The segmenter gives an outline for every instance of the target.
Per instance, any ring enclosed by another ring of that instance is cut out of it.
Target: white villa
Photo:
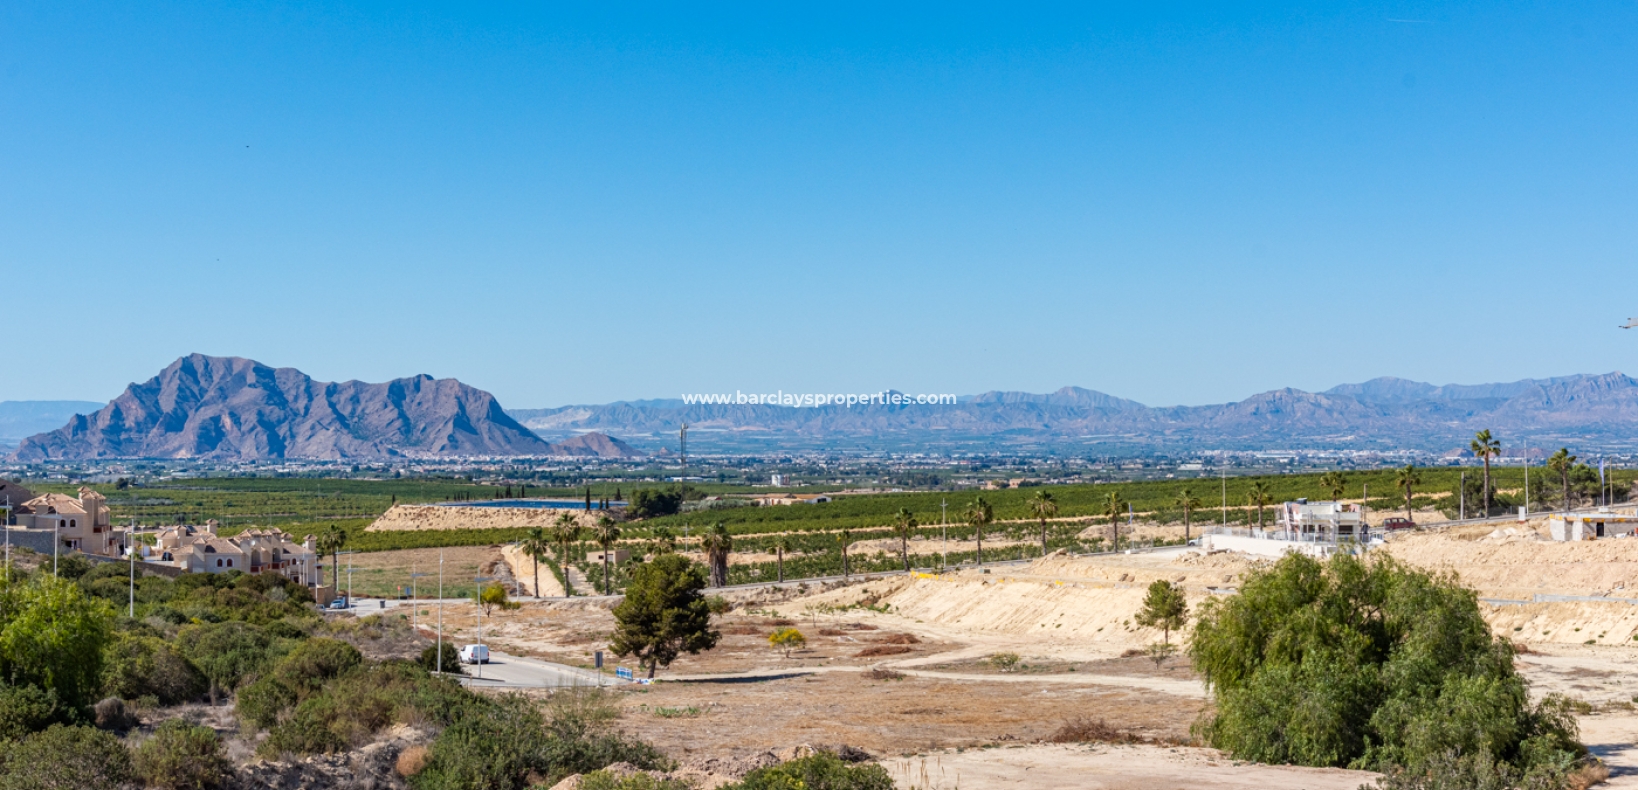
[[[171,565],[192,573],[224,573],[235,570],[250,574],[275,573],[307,586],[317,586],[321,581],[315,537],[309,534],[302,543],[296,543],[287,533],[277,529],[251,529],[231,537],[217,536],[218,523],[212,519],[202,526],[178,526],[161,528],[154,546],[143,546],[147,561]]]

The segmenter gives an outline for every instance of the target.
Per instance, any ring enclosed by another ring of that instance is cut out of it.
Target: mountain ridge
[[[457,381],[422,375],[376,384],[361,382],[318,382],[295,368],[275,368],[244,358],[192,354],[178,359],[147,382],[131,384],[121,395],[94,413],[75,415],[63,428],[25,438],[13,455],[20,461],[71,460],[138,457],[255,460],[286,458],[336,459],[397,456],[526,455],[550,453],[550,445],[506,414],[493,395]]]

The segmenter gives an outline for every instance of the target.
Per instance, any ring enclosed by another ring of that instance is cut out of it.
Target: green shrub
[[[589,691],[554,694],[550,717],[544,716],[527,697],[513,696],[469,706],[433,743],[425,769],[410,780],[415,790],[465,790],[469,788],[519,789],[531,773],[543,777],[547,787],[572,774],[587,774],[621,761],[646,770],[669,768],[665,755],[646,743],[627,738],[608,726],[617,712],[608,696]]]
[[[66,724],[72,720],[72,711],[61,703],[54,691],[30,685],[13,686],[0,684],[0,741],[17,740],[55,724]]]
[[[441,658],[440,662],[440,645],[436,644],[428,647],[422,652],[417,664],[428,672],[443,672],[459,674],[462,670],[459,661],[459,650],[452,642],[441,642]]]
[[[219,691],[232,691],[245,676],[258,672],[269,663],[272,640],[258,627],[244,622],[231,621],[220,623],[184,627],[179,638],[188,658],[198,667],[210,683],[210,689],[213,699]]]
[[[1492,636],[1479,611],[1475,594],[1448,576],[1433,576],[1384,558],[1368,561],[1340,554],[1325,562],[1291,553],[1270,568],[1249,573],[1237,596],[1204,603],[1191,640],[1190,656],[1216,696],[1216,713],[1200,727],[1206,741],[1238,758],[1273,763],[1370,768],[1417,767],[1441,755],[1487,753],[1521,769],[1573,759],[1583,751],[1575,741],[1575,722],[1558,700],[1531,706],[1523,679],[1513,670],[1511,645]]]
[[[106,602],[88,597],[75,584],[42,574],[28,580],[0,585],[0,676],[10,685],[34,685],[54,691],[57,698],[71,709],[84,710],[101,697],[104,648],[110,638],[113,612]]]
[[[394,722],[425,720],[444,726],[462,718],[471,710],[487,706],[488,701],[461,688],[454,680],[433,678],[412,663],[398,661],[356,667],[300,701],[291,711],[288,706],[293,690],[274,677],[248,685],[241,694],[240,716],[260,726],[271,726],[269,736],[258,751],[267,757],[340,751],[368,742],[375,733]]]
[[[273,726],[284,712],[296,705],[299,701],[298,694],[279,679],[270,676],[261,678],[241,688],[236,696],[236,713],[243,721],[257,729],[266,729]]]
[[[162,723],[154,734],[136,749],[133,760],[134,773],[150,787],[166,790],[208,790],[224,786],[232,775],[232,767],[223,754],[221,741],[211,728],[192,725],[177,718]]]
[[[273,675],[298,692],[310,692],[318,689],[326,682],[362,664],[363,658],[359,651],[351,645],[337,640],[322,638],[312,638],[301,643],[281,660],[274,670]]]
[[[849,764],[830,752],[820,752],[813,755],[750,772],[741,782],[725,786],[723,790],[893,790],[893,781],[887,771],[879,765],[872,763]]]
[[[164,705],[180,704],[200,698],[208,690],[208,682],[200,671],[173,646],[156,637],[119,634],[106,647],[102,686],[104,694],[129,700],[151,695]]]
[[[29,736],[18,743],[0,751],[0,790],[83,790],[87,788],[113,788],[132,780],[131,756],[123,743],[113,735],[90,727],[54,725],[43,731]]]
[[[679,780],[665,779],[658,779],[647,773],[638,773],[623,777],[619,777],[602,770],[583,775],[577,790],[693,790],[694,785]]]

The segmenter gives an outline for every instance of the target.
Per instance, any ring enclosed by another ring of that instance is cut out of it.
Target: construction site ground
[[[1192,743],[1189,730],[1211,703],[1182,656],[1155,663],[1141,652],[1163,635],[1132,623],[1148,583],[1161,577],[1184,585],[1192,608],[1210,595],[1232,595],[1248,570],[1268,559],[1174,550],[1094,557],[1051,556],[1031,564],[941,575],[882,577],[797,591],[795,587],[730,592],[735,610],[718,618],[720,645],[659,671],[654,685],[623,687],[623,727],[682,758],[733,758],[800,745],[857,747],[869,752],[895,773],[901,787],[1038,788],[1356,788],[1373,780],[1369,773],[1240,763]],[[1518,665],[1537,696],[1554,692],[1577,699],[1584,739],[1613,769],[1609,787],[1638,787],[1638,673],[1638,607],[1623,600],[1534,601],[1537,595],[1620,598],[1638,587],[1638,539],[1558,544],[1541,538],[1541,524],[1525,524],[1395,536],[1384,551],[1402,562],[1454,574],[1475,589],[1494,632],[1520,646]],[[585,667],[606,645],[614,625],[608,601],[560,600],[531,601],[484,619],[485,639],[502,651]],[[1124,743],[1052,743],[1059,731],[1077,720],[1100,721]],[[460,642],[475,639],[477,609],[468,603],[444,606],[445,637]],[[767,636],[780,627],[797,627],[809,641],[788,655],[769,646]]]

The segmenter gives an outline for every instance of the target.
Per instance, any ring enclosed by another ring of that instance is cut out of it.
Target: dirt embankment
[[[432,505],[395,505],[372,523],[366,531],[456,530],[542,527],[550,525],[563,513],[572,513],[583,527],[591,527],[597,516],[607,511],[564,510],[528,508],[479,507]]]

